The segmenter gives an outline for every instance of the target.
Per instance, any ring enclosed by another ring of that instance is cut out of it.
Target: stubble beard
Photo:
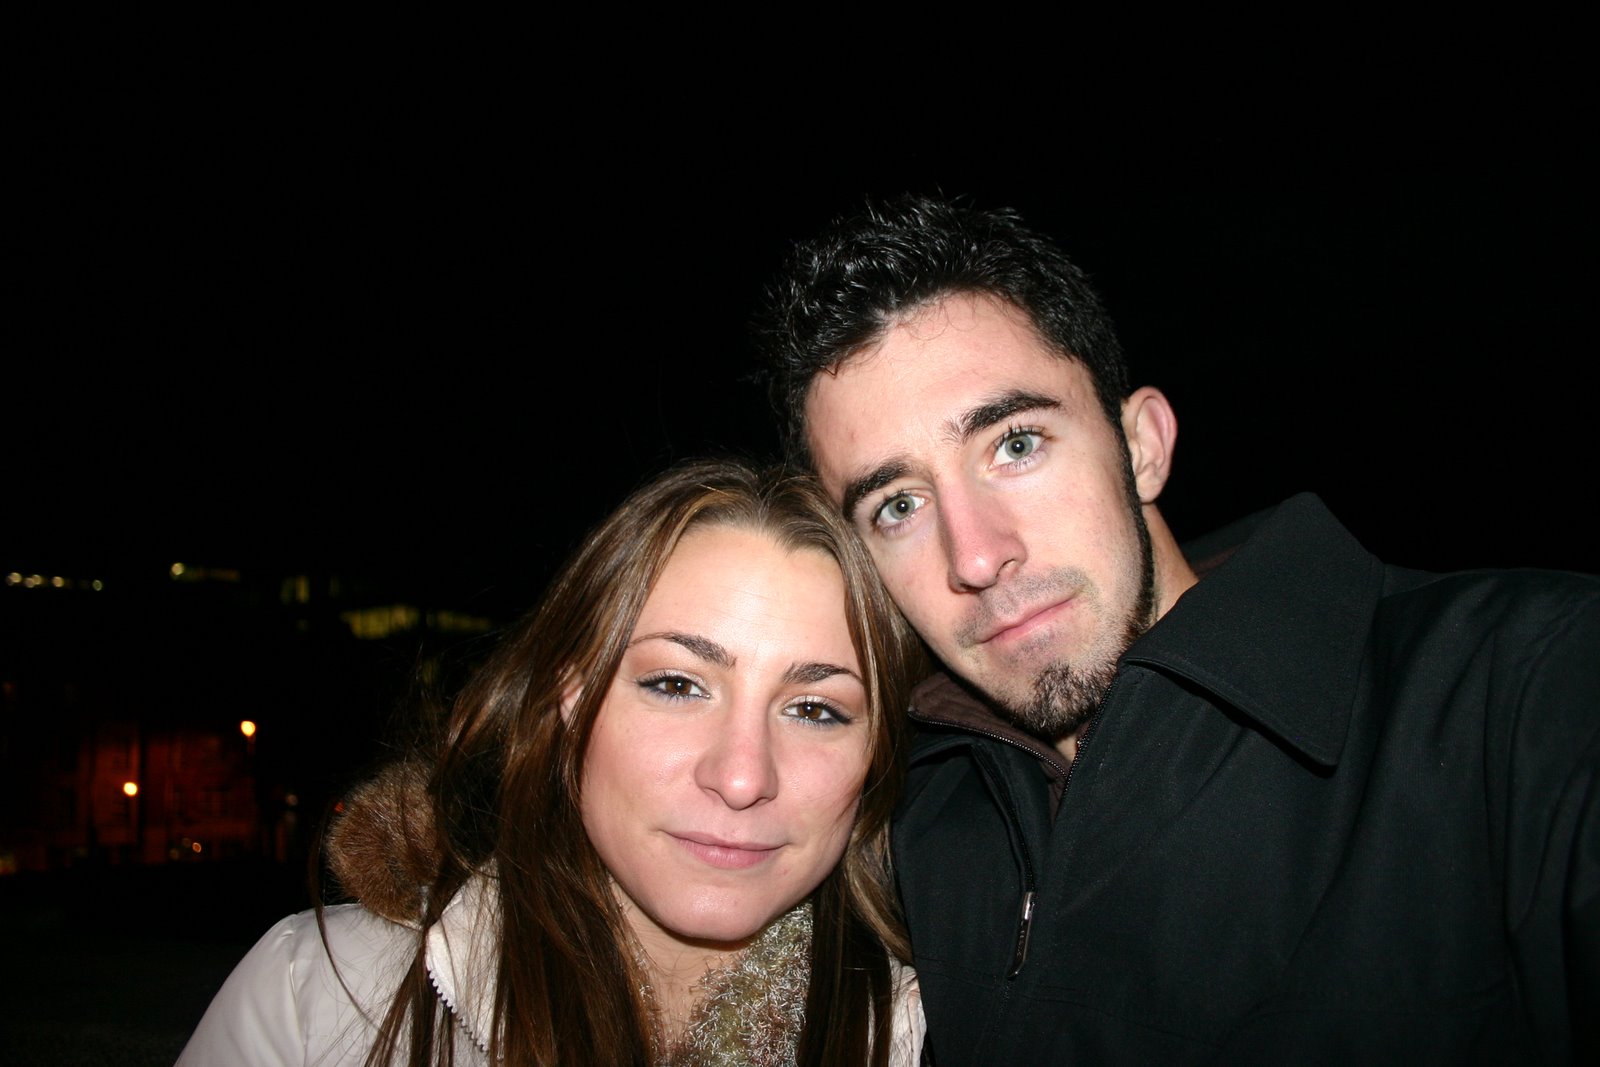
[[[1063,661],[1044,666],[1034,679],[1031,696],[1025,704],[1002,704],[1002,709],[1021,727],[1052,742],[1082,729],[1094,716],[1115,679],[1122,654],[1153,624],[1154,590],[1153,548],[1130,467],[1128,471],[1126,492],[1130,504],[1139,553],[1138,593],[1125,616],[1120,621],[1116,638],[1103,647],[1088,650],[1088,657],[1080,662]]]

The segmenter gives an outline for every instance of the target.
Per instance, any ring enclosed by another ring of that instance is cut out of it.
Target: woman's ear
[[[559,708],[564,722],[570,726],[576,704],[583,694],[583,684],[573,672],[564,672]]]
[[[1122,425],[1128,445],[1134,479],[1142,504],[1153,504],[1169,479],[1177,434],[1177,422],[1175,414],[1164,394],[1152,387],[1141,387],[1124,401],[1122,411]]]

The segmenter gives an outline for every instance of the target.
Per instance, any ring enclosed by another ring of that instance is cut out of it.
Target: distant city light
[[[190,847],[193,852],[199,854],[202,850],[202,844],[198,841],[192,842]]]
[[[46,577],[40,574],[25,575],[17,570],[5,574],[4,583],[8,586],[21,586],[30,589],[44,587],[59,589],[92,589],[98,592],[104,588],[103,580],[78,578],[59,575]]]
[[[184,564],[180,562],[174,562],[170,568],[171,575],[175,578],[182,576],[186,569]]]
[[[131,798],[137,795],[139,791],[139,787],[137,783],[133,781],[125,781],[122,786],[122,790],[125,795]]]
[[[242,734],[247,738],[252,738],[258,729],[256,723],[250,720],[244,720],[240,722],[239,728]]]

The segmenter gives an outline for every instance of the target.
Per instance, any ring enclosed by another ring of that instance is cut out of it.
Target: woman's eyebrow
[[[735,667],[736,659],[722,645],[701,635],[672,631],[666,631],[636,636],[629,644],[630,649],[646,640],[657,639],[673,642],[683,647],[698,657],[709,662],[728,669]]]
[[[817,662],[806,662],[792,664],[785,673],[784,678],[785,682],[791,684],[812,684],[839,675],[847,675],[861,682],[860,676],[853,671],[845,667],[834,664]]]
[[[640,635],[628,644],[630,648],[648,640],[666,640],[684,647],[699,658],[727,669],[735,668],[737,661],[722,645],[703,636],[676,631],[664,631]],[[854,670],[837,664],[815,661],[793,663],[785,672],[784,681],[788,684],[811,684],[840,675],[846,675],[860,682],[860,677]]]

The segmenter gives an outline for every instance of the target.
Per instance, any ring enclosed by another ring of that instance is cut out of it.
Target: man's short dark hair
[[[814,375],[841,362],[913,313],[944,296],[961,293],[986,294],[1002,299],[1024,311],[1043,340],[1060,354],[1087,367],[1104,410],[1114,426],[1120,427],[1120,404],[1129,392],[1128,373],[1112,322],[1083,272],[1048,238],[1026,227],[1013,209],[980,210],[955,201],[910,195],[868,204],[863,212],[835,219],[817,238],[796,244],[778,280],[769,287],[754,324],[755,342],[767,368],[769,394],[778,413],[786,454],[800,464],[810,461],[804,431],[804,402]]]

